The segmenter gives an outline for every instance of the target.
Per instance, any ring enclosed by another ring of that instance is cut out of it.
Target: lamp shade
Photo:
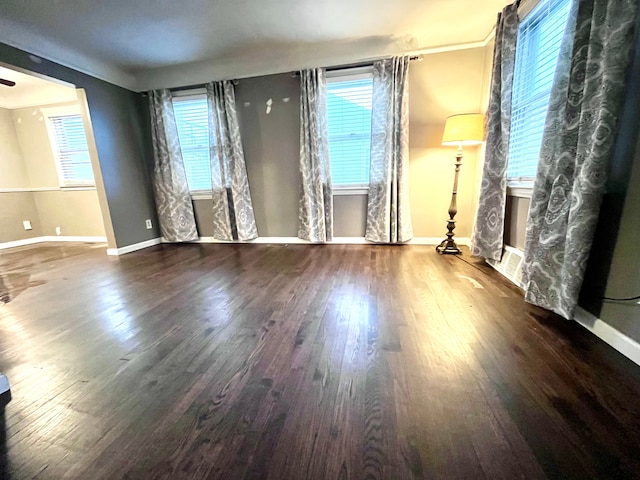
[[[442,142],[443,145],[474,145],[482,143],[484,136],[484,116],[481,114],[460,114],[448,117],[446,121]]]

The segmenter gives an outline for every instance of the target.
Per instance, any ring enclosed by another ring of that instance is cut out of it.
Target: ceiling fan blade
[[[7,86],[12,87],[16,85],[16,82],[9,80],[1,78],[0,79],[0,84]]]

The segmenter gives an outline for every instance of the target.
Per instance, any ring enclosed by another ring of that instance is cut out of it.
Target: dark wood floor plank
[[[575,324],[524,303],[520,291],[483,263],[465,256],[439,256],[428,246],[288,245],[161,245],[117,258],[106,257],[103,247],[69,243],[23,247],[0,252],[0,273],[10,289],[10,303],[0,306],[0,371],[9,375],[14,395],[0,422],[0,479],[191,478],[236,479],[385,479],[640,478],[640,369]]]

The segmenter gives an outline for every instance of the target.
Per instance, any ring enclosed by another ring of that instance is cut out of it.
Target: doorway
[[[0,249],[42,242],[61,241],[106,242],[105,224],[98,193],[99,163],[94,144],[87,105],[84,92],[67,83],[25,73],[0,65],[0,173],[0,201],[3,207],[0,211]]]

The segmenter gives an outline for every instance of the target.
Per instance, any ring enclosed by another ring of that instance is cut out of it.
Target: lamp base
[[[462,253],[461,249],[457,245],[451,238],[447,238],[440,243],[436,248],[436,251],[441,254],[458,254]]]
[[[6,376],[0,374],[0,414],[2,414],[5,406],[10,402],[11,398],[11,392],[8,380]]]

